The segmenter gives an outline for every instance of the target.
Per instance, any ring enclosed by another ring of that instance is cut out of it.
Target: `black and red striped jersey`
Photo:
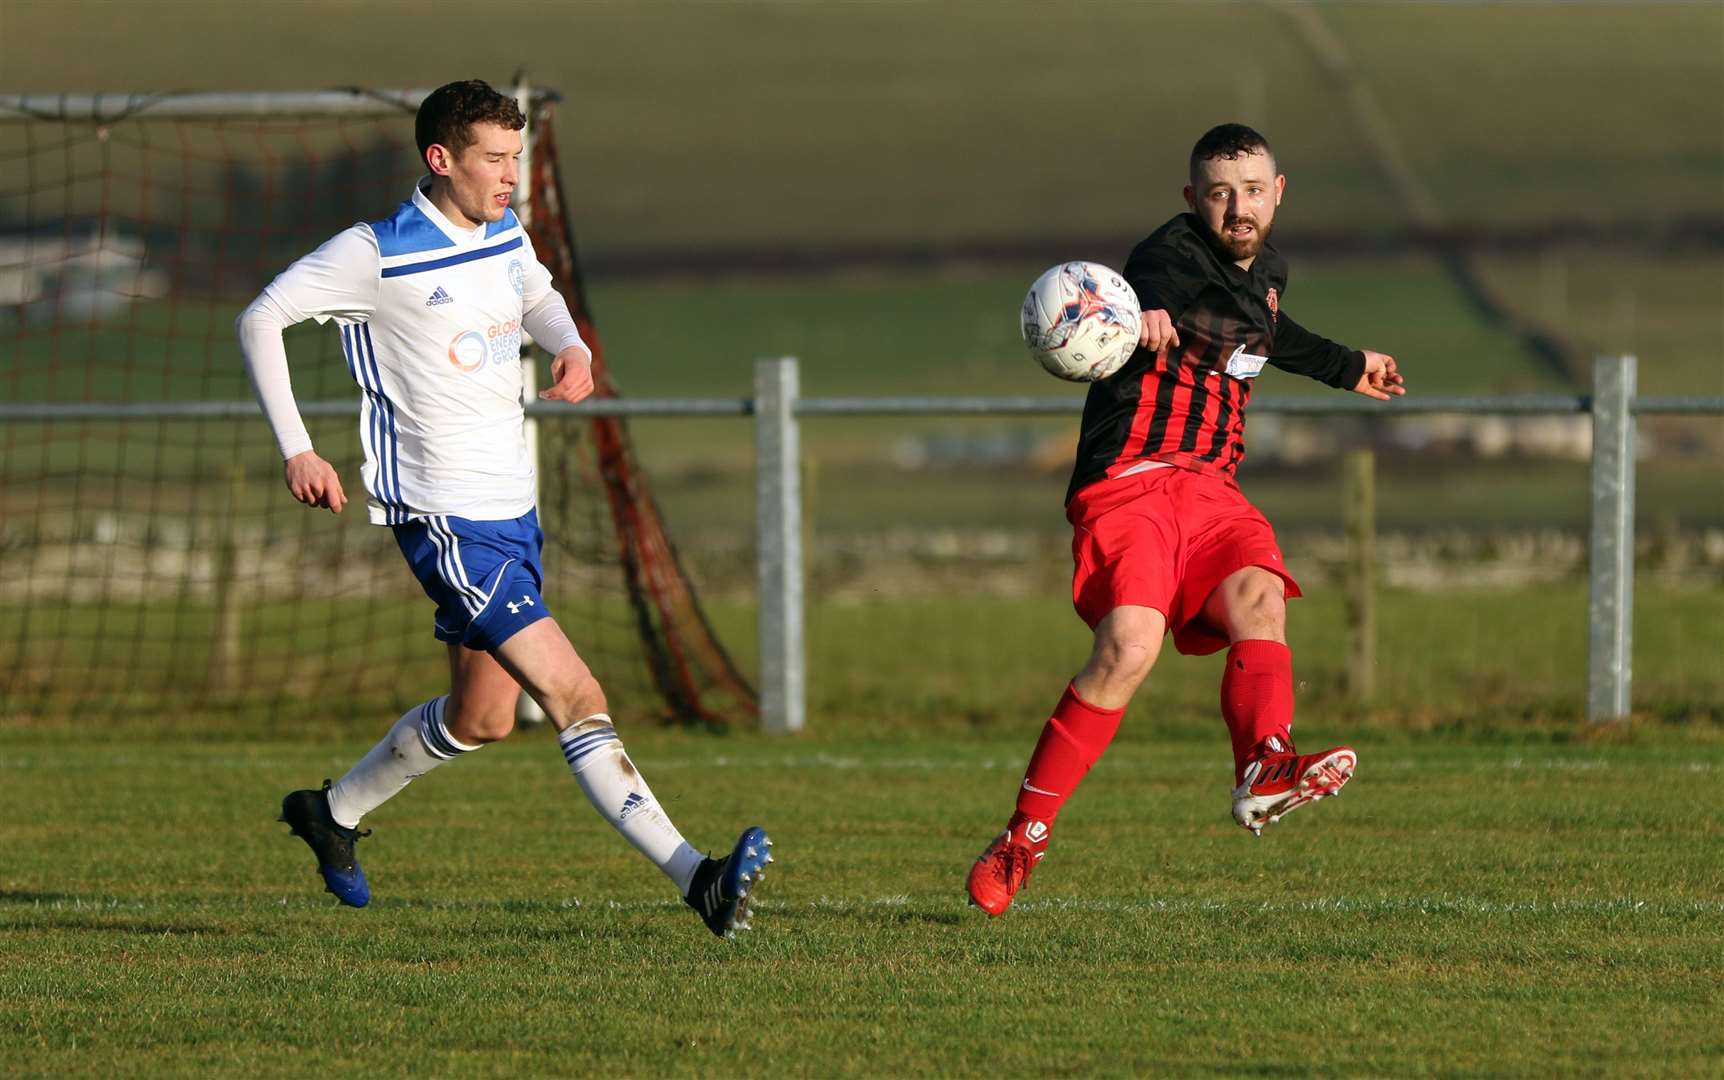
[[[1204,224],[1190,213],[1176,216],[1135,247],[1123,271],[1145,310],[1166,309],[1173,320],[1181,344],[1155,353],[1141,347],[1115,375],[1091,385],[1084,408],[1077,458],[1066,500],[1089,484],[1152,460],[1232,479],[1244,454],[1244,413],[1254,378],[1266,364],[1350,389],[1363,373],[1364,355],[1301,328],[1279,306],[1287,288],[1287,262],[1267,241],[1248,271],[1210,244]]]

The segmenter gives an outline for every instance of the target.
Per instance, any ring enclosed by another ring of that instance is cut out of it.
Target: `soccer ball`
[[[1033,283],[1024,301],[1022,311],[1022,334],[1032,354],[1045,370],[1065,380],[1080,382],[1103,380],[1118,371],[1138,347],[1141,315],[1136,293],[1119,273],[1096,263],[1074,261],[1051,267]]]

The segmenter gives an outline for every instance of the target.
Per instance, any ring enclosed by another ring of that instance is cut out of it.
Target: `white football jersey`
[[[512,209],[499,221],[470,231],[453,226],[416,184],[411,198],[382,220],[354,225],[287,268],[263,292],[294,320],[336,321],[348,368],[362,392],[360,431],[364,452],[363,479],[371,522],[394,525],[425,515],[450,515],[479,520],[513,519],[534,506],[534,470],[524,435],[520,351],[523,314],[552,294],[552,282]],[[559,339],[540,342],[554,353],[581,342],[559,302]]]

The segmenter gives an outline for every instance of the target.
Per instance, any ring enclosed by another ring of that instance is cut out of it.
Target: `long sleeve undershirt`
[[[368,266],[363,247],[349,253],[340,249],[356,247],[349,230],[306,258],[317,261],[310,269],[325,270],[337,259],[342,259],[340,275],[325,274],[322,281],[333,297],[312,312],[294,311],[275,295],[275,285],[265,289],[237,318],[236,327],[251,384],[285,460],[314,448],[294,398],[283,330],[310,317],[321,321],[337,313],[361,318],[368,313],[365,284],[376,279],[375,243],[371,246]],[[549,288],[522,313],[522,325],[533,340],[555,355],[570,347],[578,347],[592,359],[561,294]],[[331,277],[352,278],[330,282]]]

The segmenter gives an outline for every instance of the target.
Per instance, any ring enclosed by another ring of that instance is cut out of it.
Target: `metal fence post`
[[[1344,574],[1347,642],[1346,686],[1352,701],[1367,705],[1374,699],[1377,637],[1375,554],[1376,525],[1375,514],[1375,471],[1374,450],[1362,449],[1347,452],[1343,460],[1343,512],[1346,537],[1347,562]]]
[[[805,708],[805,659],[803,590],[802,521],[799,430],[794,408],[800,391],[796,358],[756,360],[754,375],[756,479],[757,565],[759,602],[760,710],[762,729],[769,734],[793,733],[803,729]]]
[[[1630,407],[1636,391],[1636,356],[1598,356],[1595,360],[1592,411],[1592,453],[1588,683],[1587,716],[1596,723],[1628,716],[1631,706],[1632,629],[1634,546],[1635,419]]]

